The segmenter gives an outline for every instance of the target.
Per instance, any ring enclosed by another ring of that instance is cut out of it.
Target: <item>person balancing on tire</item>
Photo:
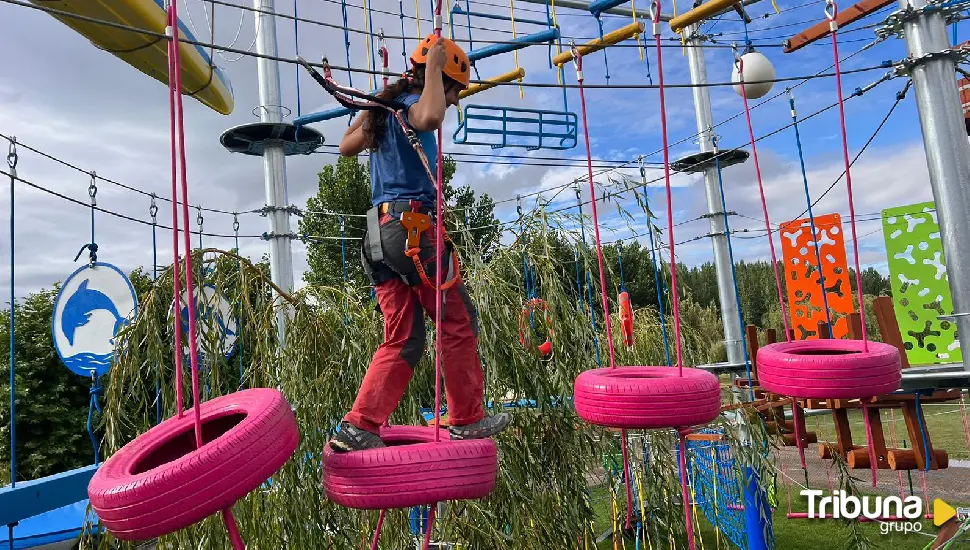
[[[367,229],[361,253],[364,270],[373,285],[384,320],[384,342],[378,347],[364,377],[352,410],[347,414],[329,445],[336,451],[345,452],[385,447],[379,435],[380,428],[397,406],[425,348],[425,312],[434,316],[436,304],[435,274],[440,265],[447,270],[442,284],[441,353],[452,440],[493,437],[510,425],[511,416],[505,412],[485,417],[483,373],[478,355],[478,314],[457,272],[457,253],[449,241],[440,261],[435,261],[434,234],[435,183],[430,174],[436,174],[437,144],[433,133],[442,125],[448,106],[457,105],[459,92],[470,83],[470,62],[465,52],[451,40],[432,35],[421,41],[411,57],[414,70],[379,93],[377,97],[400,106],[397,114],[384,110],[364,111],[347,130],[339,146],[341,156],[354,156],[369,149],[373,208],[367,212]]]

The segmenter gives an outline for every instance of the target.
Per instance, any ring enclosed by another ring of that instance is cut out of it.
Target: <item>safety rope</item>
[[[864,351],[868,353],[868,340],[861,273],[855,211],[852,187],[851,168],[851,163],[848,149],[844,102],[841,80],[841,73],[837,35],[838,25],[836,18],[838,9],[834,0],[826,0],[825,14],[829,21],[833,48],[834,62],[834,71],[838,96],[839,116],[845,172],[845,176],[853,244],[854,259],[859,312],[861,319],[861,333]]]
[[[618,241],[617,243],[618,265],[619,269],[620,281],[620,288],[621,292],[625,292],[625,282],[623,266],[622,251],[622,241]]]
[[[349,289],[348,280],[348,268],[346,254],[345,225],[344,217],[342,215],[339,219],[339,228],[341,240],[341,255],[344,291],[346,295]],[[349,326],[349,295],[344,297],[345,313],[344,318],[345,326]]]
[[[93,419],[93,415],[96,410],[99,415],[103,413],[98,398],[104,391],[100,383],[100,379],[96,370],[91,370],[91,382],[89,406],[89,410],[86,424],[86,428],[92,443],[94,454],[94,466],[100,465],[100,447],[94,431]]]
[[[593,293],[591,277],[588,269],[584,269],[586,284],[586,296],[590,313],[590,317],[594,344],[595,356],[598,367],[602,367],[602,363],[598,337],[598,332],[596,324],[596,315],[593,303]],[[586,245],[585,226],[582,204],[583,206],[579,185],[577,180],[575,191],[579,216],[582,242],[584,249]],[[592,195],[590,200],[595,201],[595,199]]]
[[[641,179],[642,180],[644,199],[644,207],[647,218],[648,234],[651,257],[655,278],[655,284],[661,329],[664,345],[666,362],[667,366],[672,366],[664,308],[663,291],[664,282],[661,276],[661,267],[659,263],[662,259],[658,254],[656,241],[655,241],[647,191],[647,184],[642,155],[639,159]]]
[[[610,77],[609,67],[608,62],[608,54],[607,52],[608,48],[603,48],[605,74],[606,84],[609,85]],[[598,26],[599,35],[599,39],[602,41],[604,37],[602,18],[597,14],[596,18]]]
[[[237,303],[236,344],[240,379],[239,388],[241,390],[245,388],[245,378],[243,338],[243,333],[242,329],[243,325],[243,302],[241,298]],[[234,212],[232,226],[234,234],[234,244],[235,252],[239,255],[239,231],[240,225],[238,219],[238,213]],[[240,258],[237,262],[237,279],[241,293],[243,288],[242,273],[242,261]]]
[[[819,286],[822,298],[826,322],[829,329],[829,338],[834,338],[834,331],[827,299],[827,295],[820,251],[819,236],[815,223],[812,203],[800,135],[794,96],[792,89],[787,87],[788,96],[798,155],[805,194],[810,225],[813,246],[816,259],[816,264],[819,277]]]
[[[8,149],[7,161],[10,187],[9,193],[10,199],[10,219],[9,224],[10,246],[10,292],[9,327],[9,398],[10,420],[10,487],[15,489],[17,477],[16,444],[16,362],[15,317],[16,311],[15,278],[15,184],[17,177],[17,165],[19,159],[16,146],[16,138],[12,136]],[[9,525],[9,532],[10,547],[13,548],[13,525]]]
[[[347,5],[346,0],[341,0],[341,6],[343,21],[343,26],[345,41],[346,62],[348,68],[348,82],[350,86],[353,86],[352,77],[352,73],[349,69],[351,67],[350,50],[351,43],[349,33],[349,25],[347,11]]]
[[[509,1],[512,38],[514,41],[517,35],[516,29],[514,0],[509,0]],[[520,70],[518,50],[514,50],[513,53],[516,71]],[[522,81],[522,77],[517,78],[520,85],[518,86],[520,99],[524,99],[524,90],[521,85]]]
[[[167,30],[170,35],[168,45],[170,126],[172,161],[172,204],[175,211],[179,200],[175,174],[178,170],[181,185],[182,203],[182,213],[185,230],[183,234],[186,252],[185,261],[185,279],[189,320],[189,343],[194,415],[195,440],[197,449],[204,445],[202,437],[200,407],[198,357],[198,344],[196,340],[196,326],[191,247],[191,237],[188,229],[189,221],[188,194],[184,122],[182,98],[181,67],[179,40],[179,20],[177,12],[177,2],[172,1],[168,7],[168,25]],[[230,507],[223,511],[223,517],[229,538],[235,550],[246,550]],[[174,272],[178,273],[178,229],[173,229]],[[177,372],[181,372],[179,355],[183,352],[177,335],[175,349]],[[176,306],[178,305],[179,290],[179,278],[175,275],[174,294]],[[180,314],[175,314],[176,336],[179,332]],[[180,395],[178,405],[180,413],[183,405]],[[173,227],[177,227],[176,216],[173,216]]]
[[[157,269],[158,265],[157,246],[157,218],[158,208],[154,192],[151,197],[151,202],[149,212],[152,222],[152,255],[153,259],[152,266],[152,278],[153,286],[157,279]],[[155,399],[156,419],[156,425],[161,423],[162,419],[161,365],[156,361],[156,395]]]
[[[646,61],[645,50],[642,42],[640,33],[635,34],[635,39],[638,46],[638,50],[639,56],[641,61]],[[636,8],[636,4],[635,0],[631,0],[631,5],[632,17],[633,23],[637,23],[638,19]]]
[[[615,353],[610,315],[609,302],[606,287],[604,261],[602,249],[602,243],[599,229],[597,203],[595,196],[595,187],[592,164],[592,158],[588,127],[588,118],[585,98],[583,69],[582,64],[582,53],[571,43],[571,49],[576,70],[581,106],[586,154],[588,181],[591,203],[591,207],[600,283],[601,300],[603,308],[610,368],[616,369]],[[628,451],[626,429],[620,429],[627,497],[627,510],[626,527],[630,528],[632,519],[632,494],[630,485]]]
[[[399,15],[401,30],[401,44],[402,48],[401,53],[405,67],[408,65],[407,60],[407,53],[406,36],[404,16],[403,0],[399,0]]]
[[[376,89],[374,74],[376,70],[374,55],[374,34],[372,31],[373,23],[369,0],[363,0],[363,7],[365,14],[365,29],[367,45],[366,46],[366,54],[367,64],[370,68],[369,79],[369,85],[371,90]]]
[[[722,208],[725,236],[727,242],[731,269],[732,282],[737,308],[739,327],[745,327],[744,321],[736,267],[734,259],[729,217],[727,211],[726,202],[718,144],[718,139],[716,135],[712,135],[712,141],[715,165],[715,171],[717,176]],[[754,402],[753,379],[750,359],[747,345],[742,342],[741,346],[745,363],[749,394],[749,400]],[[802,454],[803,468],[804,466],[804,455]]]
[[[89,173],[90,177],[88,188],[90,211],[90,224],[91,232],[90,242],[82,246],[73,260],[77,261],[82,253],[87,249],[89,253],[89,267],[93,268],[97,260],[98,247],[95,237],[95,212],[97,208],[97,203],[96,198],[98,190],[97,185],[97,173],[93,171]]]
[[[757,150],[756,140],[754,135],[743,70],[744,65],[743,57],[738,55],[735,49],[735,61],[738,67],[739,82],[750,141],[756,176],[764,218],[777,293],[781,310],[786,341],[791,341],[790,327],[787,308],[783,294],[781,280],[779,272],[777,256],[775,249],[772,229],[769,217],[764,187]]]
[[[299,29],[298,25],[299,21],[297,4],[297,0],[293,0],[293,10],[294,18],[293,17],[294,32],[295,55],[299,57]],[[300,117],[302,113],[301,106],[300,83],[300,68],[297,64],[295,68],[296,74],[296,95],[297,117]]]

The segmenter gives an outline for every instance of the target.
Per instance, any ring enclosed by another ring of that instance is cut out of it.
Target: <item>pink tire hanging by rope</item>
[[[574,385],[574,400],[577,413],[584,421],[601,426],[630,429],[659,429],[702,425],[713,421],[720,413],[720,387],[717,377],[709,372],[694,368],[684,368],[682,377],[674,367],[632,366],[631,367],[603,368],[586,371],[578,376]]]
[[[867,398],[894,392],[901,387],[901,362],[898,349],[890,345],[869,340],[867,352],[861,340],[821,339],[770,344],[759,349],[757,356],[758,377],[761,387],[772,393],[799,398],[838,399]]]
[[[287,462],[297,448],[299,435],[295,417],[286,399],[275,389],[255,388],[212,399],[201,404],[200,411],[204,445],[196,450],[193,409],[188,409],[182,417],[169,418],[132,441],[106,460],[89,483],[88,492],[91,504],[110,533],[120,540],[146,540],[175,532],[229,507],[262,484]]]
[[[327,498],[342,506],[359,509],[382,509],[403,508],[445,501],[480,499],[488,495],[494,487],[498,468],[496,443],[490,439],[466,440],[451,440],[448,430],[440,430],[440,441],[434,442],[434,427],[400,426],[388,426],[381,429],[381,438],[388,447],[343,453],[334,452],[328,445],[325,449],[323,479]]]

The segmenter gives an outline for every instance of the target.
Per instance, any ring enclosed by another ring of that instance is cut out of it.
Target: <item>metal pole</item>
[[[557,8],[567,8],[588,12],[589,2],[585,1],[569,0],[556,0],[555,4]],[[628,17],[632,17],[634,12],[630,9],[617,7],[606,10],[603,13]],[[520,0],[521,2],[546,6],[549,0]],[[671,14],[661,14],[660,20],[664,22],[669,22],[674,16]],[[762,0],[745,0],[742,4],[745,6],[753,4]],[[638,17],[643,17],[648,15],[648,10],[637,11]]]
[[[293,290],[294,280],[289,219],[289,210],[284,210],[288,205],[285,156],[282,144],[268,144],[263,155],[264,179],[266,201],[268,208],[271,280],[283,290],[289,292]],[[260,105],[258,109],[261,122],[280,123],[282,119],[279,67],[277,61],[261,56],[257,61]],[[277,56],[277,47],[274,0],[253,0],[256,16],[257,41],[256,46],[257,53],[264,56]],[[281,310],[277,317],[279,338],[282,344],[288,312]]]
[[[703,171],[709,217],[711,238],[713,249],[725,342],[728,363],[744,364],[742,329],[737,314],[738,306],[733,284],[732,269],[722,209],[722,200],[715,168],[712,164]],[[714,150],[712,138],[713,118],[708,87],[702,86],[692,87],[700,151],[709,152]],[[692,84],[707,84],[707,77],[705,54],[702,47],[703,39],[699,32],[699,26],[695,24],[687,27],[688,44],[687,53]]]
[[[923,136],[926,159],[946,260],[946,270],[951,290],[954,310],[957,314],[970,312],[970,243],[970,149],[955,78],[955,63],[952,57],[942,56],[917,62],[911,71]],[[939,11],[926,10],[903,24],[908,53],[917,61],[926,54],[940,52],[950,47],[943,17]],[[955,316],[959,336],[970,334],[970,315]],[[900,8],[921,8],[927,4],[927,0],[899,0]],[[970,352],[964,351],[963,369],[970,372]]]

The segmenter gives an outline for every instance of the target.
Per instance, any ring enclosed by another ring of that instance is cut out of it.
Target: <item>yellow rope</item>
[[[421,20],[419,6],[419,0],[415,0],[415,18],[417,26],[417,38],[419,41],[423,39],[423,35],[421,31]]]
[[[634,36],[638,45],[640,60],[644,62],[645,58],[644,48],[641,40],[641,36],[639,33]],[[635,24],[637,21],[637,15],[635,1],[636,0],[632,0],[631,4],[633,21]]]
[[[781,12],[775,0],[771,0],[772,5],[776,12],[776,14],[780,14]]]
[[[510,10],[511,27],[513,38],[514,40],[516,37],[515,17],[514,6],[514,0],[509,0]],[[519,86],[520,99],[524,99],[524,90],[522,86],[521,87],[522,80],[521,76],[518,80]],[[515,67],[517,71],[520,67],[519,64],[518,53],[517,49],[514,53]]]
[[[555,0],[550,1],[551,12],[553,27],[558,29],[558,25],[557,21],[556,14]],[[561,87],[564,84],[563,79],[563,68],[560,66],[557,72],[558,82]],[[557,38],[556,43],[556,54],[558,55],[562,52],[561,45],[561,40]]]
[[[373,43],[373,34],[371,31],[369,13],[368,0],[363,0],[364,16],[364,20],[367,44],[366,51],[367,66],[371,67],[372,60],[371,62]],[[370,72],[369,77],[370,89],[372,90],[376,89],[375,79],[375,75]]]

